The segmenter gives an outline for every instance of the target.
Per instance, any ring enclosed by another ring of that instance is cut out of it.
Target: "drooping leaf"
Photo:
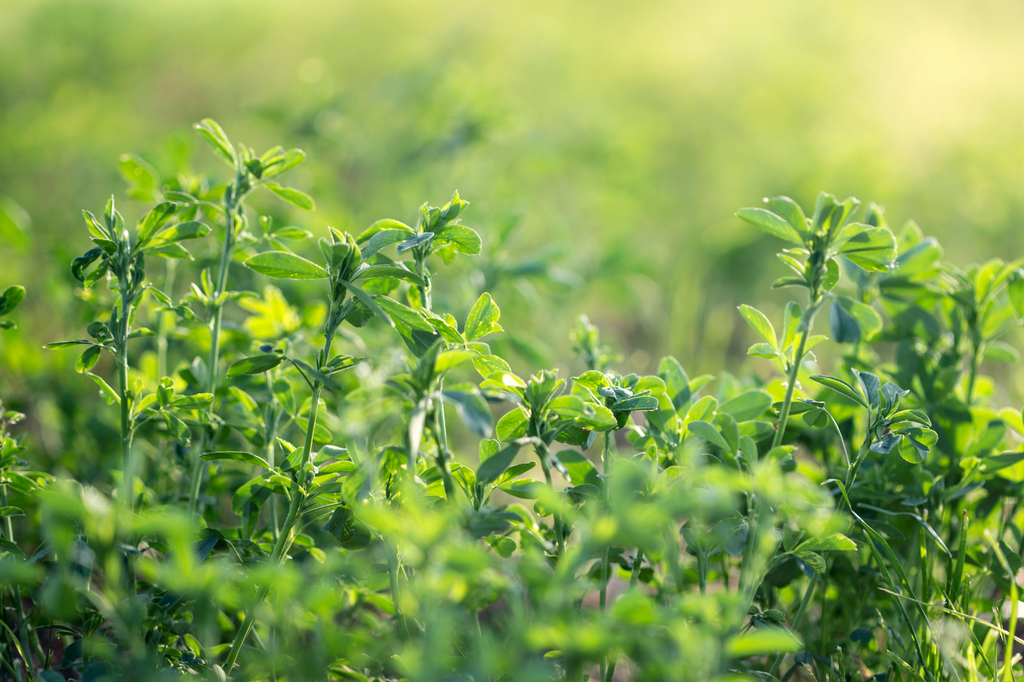
[[[838,378],[821,375],[814,375],[809,377],[816,382],[832,390],[862,406],[868,408],[869,406],[865,399],[849,384]]]
[[[283,362],[285,358],[283,354],[270,353],[241,359],[233,363],[227,370],[227,377],[232,378],[244,375],[260,374],[274,368]]]
[[[803,245],[802,235],[787,221],[773,212],[760,208],[743,208],[738,211],[736,215],[743,220],[771,235],[793,243]]]
[[[228,460],[239,461],[261,467],[269,470],[271,468],[268,462],[261,457],[252,453],[241,451],[215,451],[203,453],[200,457],[205,460]]]
[[[315,210],[315,203],[309,195],[294,188],[289,187],[285,187],[273,182],[263,182],[264,186],[282,199],[292,204],[305,210]]]

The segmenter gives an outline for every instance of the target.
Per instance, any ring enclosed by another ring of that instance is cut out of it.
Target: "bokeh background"
[[[127,202],[117,158],[135,152],[162,171],[183,167],[222,172],[189,124],[210,115],[233,137],[261,150],[278,143],[305,149],[311,160],[290,181],[317,198],[316,213],[286,212],[281,217],[322,235],[329,224],[357,232],[380,216],[414,221],[419,203],[444,204],[456,187],[472,204],[465,221],[481,231],[486,244],[515,221],[516,242],[487,257],[492,265],[525,264],[539,275],[495,285],[511,343],[527,370],[568,363],[568,330],[578,314],[588,313],[635,371],[650,369],[662,353],[675,354],[691,372],[751,369],[745,350],[752,340],[734,309],[742,301],[776,312],[787,298],[767,285],[783,273],[771,240],[733,217],[734,210],[781,192],[811,205],[819,189],[883,204],[896,227],[910,217],[943,242],[948,259],[959,265],[994,256],[1017,258],[1024,210],[1024,42],[1020,38],[1024,6],[987,0],[826,3],[800,1],[500,2],[449,1],[299,2],[179,0],[171,2],[0,0],[0,286],[21,282],[30,293],[17,315],[21,329],[3,337],[2,391],[45,421],[92,384],[67,375],[74,354],[42,351],[42,342],[78,335],[84,318],[67,265],[88,246],[80,210],[99,211],[110,193]]]

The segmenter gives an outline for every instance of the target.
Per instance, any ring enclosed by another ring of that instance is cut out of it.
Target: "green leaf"
[[[306,210],[315,210],[315,204],[312,198],[307,194],[299,190],[289,187],[285,187],[273,182],[264,182],[263,185],[268,189],[287,202]]]
[[[102,347],[97,345],[93,345],[85,350],[77,360],[75,366],[76,371],[80,373],[85,373],[90,371],[97,363]]]
[[[478,299],[469,313],[465,323],[463,333],[467,341],[474,341],[489,334],[503,331],[498,322],[501,313],[498,307],[493,301],[489,293],[484,292]]]
[[[1018,268],[1010,276],[1008,280],[1007,290],[1009,299],[1018,317],[1024,317],[1024,271]]]
[[[772,405],[773,399],[770,393],[761,389],[751,389],[719,405],[719,412],[724,412],[732,415],[737,422],[742,422],[757,419]]]
[[[1020,354],[1014,347],[1002,341],[995,340],[989,341],[985,348],[984,356],[983,357],[984,361],[1010,364],[1014,364],[1020,361]]]
[[[24,511],[18,507],[14,506],[4,506],[0,508],[0,518],[6,517],[25,516]]]
[[[100,394],[107,404],[120,404],[120,398],[117,392],[112,388],[99,376],[91,373],[86,374],[100,389]]]
[[[0,316],[9,314],[19,305],[24,298],[26,293],[24,287],[17,285],[13,285],[6,288],[0,296]]]
[[[396,279],[410,282],[424,288],[427,284],[420,276],[410,271],[400,267],[387,265],[374,265],[364,267],[357,271],[352,281],[361,279],[374,278],[381,278]]]
[[[521,446],[519,443],[511,443],[501,450],[484,461],[476,471],[476,478],[478,482],[487,485],[497,480],[513,462]]]
[[[803,238],[810,235],[806,217],[801,207],[794,201],[788,197],[784,196],[778,196],[764,200],[770,211],[785,219],[787,223],[792,226]]]
[[[1024,452],[1010,452],[997,455],[993,455],[985,458],[981,461],[980,468],[986,473],[990,474],[1015,465],[1024,460]]]
[[[600,488],[602,484],[596,468],[586,457],[576,450],[563,450],[557,453],[556,457],[565,467],[568,472],[571,483],[575,486],[586,484],[590,484]]]
[[[398,230],[407,233],[403,239],[407,239],[410,234],[416,234],[415,230],[407,225],[396,220],[390,219],[383,219],[375,222],[365,230],[356,238],[356,242],[361,244],[381,232],[387,230]]]
[[[810,379],[838,393],[864,407],[868,408],[869,406],[865,399],[851,385],[840,379],[822,375],[812,375]]]
[[[491,535],[484,538],[487,542],[498,555],[506,559],[510,558],[517,548],[515,541],[509,538],[495,535]]]
[[[862,337],[861,329],[858,321],[843,308],[837,300],[833,299],[830,308],[830,331],[833,341],[837,343],[850,343],[855,344],[860,342]]]
[[[331,517],[322,529],[335,537],[341,547],[352,550],[362,549],[368,546],[373,538],[372,533],[366,525],[355,517],[353,510],[345,504],[334,509]]]
[[[457,224],[442,227],[434,233],[434,240],[444,240],[449,242],[460,252],[470,255],[477,255],[481,253],[482,245],[480,236],[472,229],[463,225]]]
[[[411,329],[429,332],[433,331],[434,327],[424,318],[420,312],[414,309],[397,302],[389,297],[381,295],[373,297],[375,302],[385,311],[392,320],[400,322]]]
[[[687,427],[690,432],[728,452],[733,452],[733,450],[725,439],[711,423],[701,420],[690,422]]]
[[[901,457],[912,464],[918,464],[924,461],[932,448],[937,442],[937,434],[930,429],[919,427],[913,427],[897,432],[904,437],[899,449]]]
[[[485,378],[494,373],[499,372],[507,373],[511,372],[511,368],[505,360],[496,355],[477,355],[472,360],[474,367],[479,374]]]
[[[409,238],[411,230],[407,229],[387,229],[378,231],[370,237],[368,242],[361,252],[363,259],[367,259],[374,255],[384,248],[392,244],[403,242]]]
[[[230,460],[239,461],[261,467],[270,470],[271,468],[268,462],[261,457],[252,453],[241,451],[215,451],[203,453],[200,457],[204,460]]]
[[[800,233],[787,221],[773,212],[759,208],[743,208],[738,211],[736,215],[743,220],[771,235],[796,244],[803,245],[803,240]]]
[[[738,309],[749,325],[773,348],[778,349],[778,343],[775,331],[772,324],[766,316],[758,310],[748,305],[741,305]]]
[[[796,550],[815,551],[854,551],[858,548],[855,542],[841,533],[834,533],[823,537],[811,539],[804,542],[799,545]]]
[[[783,653],[792,653],[800,650],[803,646],[800,640],[787,629],[773,627],[752,630],[732,637],[725,644],[725,653],[734,658],[745,658],[774,652]]]
[[[177,205],[171,202],[164,202],[159,204],[150,211],[141,222],[138,229],[138,245],[143,246],[165,226],[177,211]]]
[[[528,416],[523,409],[516,407],[501,417],[496,426],[496,434],[499,440],[506,442],[526,435],[529,422]]]
[[[276,278],[291,279],[322,279],[328,276],[325,269],[314,263],[292,253],[279,251],[269,251],[252,256],[244,262],[245,266],[261,274]]]
[[[283,362],[285,358],[283,354],[270,353],[241,359],[233,363],[227,370],[227,377],[232,378],[244,375],[251,375],[263,373],[277,366]]]
[[[490,410],[486,402],[477,390],[450,389],[443,391],[442,395],[444,400],[454,405],[461,419],[472,432],[481,438],[488,438],[492,431],[492,418]]]
[[[214,152],[218,156],[234,169],[235,166],[235,151],[223,130],[213,119],[206,118],[193,126],[206,141]]]
[[[895,238],[890,230],[884,228],[868,227],[851,238],[838,251],[845,255],[853,262],[866,270],[886,272],[892,264],[896,256],[896,247]]]
[[[163,417],[168,429],[169,433],[173,439],[183,446],[189,445],[191,433],[187,425],[180,419],[174,415],[168,412],[164,412]]]

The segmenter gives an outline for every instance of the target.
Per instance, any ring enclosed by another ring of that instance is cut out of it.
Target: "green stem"
[[[18,631],[18,635],[22,649],[26,656],[30,656],[29,652],[39,648],[38,640],[35,647],[29,647],[28,627],[25,616],[20,585],[12,584],[12,595],[14,600]],[[4,520],[6,540],[15,543],[13,528],[12,517],[6,516]],[[8,506],[7,485],[0,485],[0,506]],[[26,670],[31,672],[32,668],[30,662],[26,661]]]
[[[157,336],[157,348],[158,380],[167,375],[167,357],[169,328],[174,322],[174,313],[162,312],[159,317]],[[172,292],[176,274],[177,259],[166,259],[166,271],[163,292],[169,296],[173,296]]]
[[[778,447],[782,443],[789,416],[801,365],[807,349],[807,343],[815,316],[821,303],[821,295],[815,291],[807,310],[803,313],[799,327],[800,339],[787,376],[787,386],[775,434],[773,439],[772,448]]]
[[[605,476],[603,480],[604,494],[604,504],[606,513],[609,508],[609,491],[608,478],[611,468],[611,443],[610,432],[603,432],[602,470]],[[607,587],[610,579],[609,570],[609,559],[610,549],[606,545],[602,551],[601,564],[601,583],[599,599],[600,605],[600,611],[602,615],[606,613],[606,603]]]
[[[134,512],[134,472],[131,459],[131,448],[133,432],[131,420],[128,378],[127,340],[129,332],[130,304],[126,285],[121,290],[121,308],[119,324],[117,354],[118,386],[120,405],[120,439],[123,471],[122,478],[122,496],[130,512]],[[127,598],[135,597],[136,587],[135,564],[134,558],[129,552],[125,554],[126,574]],[[130,544],[134,544],[133,538]]]
[[[791,627],[791,631],[798,630],[807,607],[811,599],[819,578],[815,577],[810,582],[804,594],[797,612],[795,616]],[[776,657],[769,671],[768,677],[773,679],[785,655],[779,653]]]
[[[542,443],[535,448],[540,461],[547,485],[554,493],[554,485],[548,455],[549,451],[546,444]],[[556,538],[557,549],[556,547],[557,556],[560,557],[564,554],[564,541],[561,517],[556,511],[553,515],[554,530]]]
[[[457,492],[449,465],[450,455],[448,450],[445,419],[443,405],[440,395],[441,390],[439,385],[438,397],[434,402],[434,430],[438,451],[436,460],[438,468],[441,472],[447,501],[454,503],[457,498]]]
[[[269,372],[265,373],[268,391],[268,405],[265,417],[266,431],[266,459],[272,470],[276,465],[275,459],[276,453],[275,443],[277,424],[277,405],[276,396],[273,390],[273,384]],[[267,500],[270,508],[271,522],[275,543],[278,539],[280,530],[276,498],[272,496]]]
[[[865,436],[865,438],[855,460],[848,472],[845,483],[846,489],[849,493],[861,466],[863,462],[866,458],[869,451],[872,440],[870,430]]]
[[[305,487],[307,483],[307,466],[310,459],[312,444],[318,413],[322,385],[318,380],[314,382],[301,460],[293,482],[291,504],[280,533],[274,545],[270,559],[271,565],[278,566],[282,564],[293,540],[299,514],[305,501]],[[229,674],[234,667],[242,646],[254,625],[257,611],[265,599],[269,591],[269,585],[264,584],[259,587],[250,609],[246,614],[225,660],[224,670]],[[336,328],[327,328],[326,337],[320,365],[328,359]]]
[[[208,409],[207,416],[212,418],[219,376],[220,339],[222,325],[223,303],[219,300],[226,287],[228,273],[235,246],[235,212],[238,204],[236,196],[239,190],[240,176],[236,176],[235,184],[225,195],[225,235],[220,259],[216,289],[212,292],[211,305],[212,318],[211,324],[210,351],[208,361],[207,391],[214,396]],[[204,461],[200,457],[207,448],[209,427],[205,425],[201,430],[200,442],[196,451],[191,476],[191,485],[188,510],[190,515],[196,515],[198,508],[198,500],[202,485]]]
[[[399,604],[399,593],[398,574],[399,570],[397,549],[389,543],[385,541],[388,562],[390,586],[395,616],[398,625],[400,638],[404,641],[408,639],[409,635],[408,626],[405,618],[401,611]]]
[[[976,386],[980,363],[983,352],[983,345],[980,332],[972,329],[972,351],[966,400],[968,406],[972,405]]]
[[[637,554],[632,567],[630,581],[629,585],[630,589],[635,588],[638,582],[640,571],[642,567],[643,559],[644,555],[643,550],[638,547],[637,550]]]

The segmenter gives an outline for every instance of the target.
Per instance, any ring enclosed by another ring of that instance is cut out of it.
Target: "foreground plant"
[[[469,679],[580,680],[869,679],[960,680],[1013,679],[1023,672],[1013,653],[1024,490],[1024,422],[1016,409],[992,407],[995,383],[983,373],[987,362],[1016,360],[1004,338],[1024,313],[1024,274],[1018,262],[954,268],[913,223],[894,235],[881,208],[871,204],[857,223],[858,201],[822,195],[810,216],[784,196],[739,217],[794,245],[778,255],[793,272],[775,285],[805,289],[806,300],[788,302],[778,319],[745,305],[739,313],[759,337],[749,354],[771,360],[778,373],[766,377],[690,376],[675,357],[662,357],[651,374],[633,373],[585,317],[571,336],[578,364],[568,374],[549,367],[519,372],[520,359],[499,353],[511,327],[487,285],[512,275],[491,257],[465,277],[466,258],[483,253],[481,233],[463,223],[469,205],[456,192],[444,206],[422,205],[415,227],[393,219],[378,220],[357,236],[323,226],[316,258],[293,253],[282,240],[309,234],[282,216],[260,215],[260,235],[249,230],[245,199],[260,184],[306,209],[312,201],[266,180],[301,160],[301,152],[272,151],[258,158],[206,120],[199,130],[234,171],[234,181],[212,188],[196,177],[158,186],[135,180],[133,197],[160,202],[131,232],[111,203],[101,221],[87,215],[96,247],[72,265],[87,301],[100,304],[89,338],[55,344],[87,346],[77,364],[121,410],[122,484],[55,482],[19,458],[33,448],[9,433],[20,415],[2,411],[0,581],[3,585],[3,674],[33,681],[71,673],[83,679]],[[191,294],[181,301],[147,282],[144,265],[155,256],[182,256],[174,277],[197,278]],[[181,241],[208,233],[202,218],[224,226],[217,271],[194,272]],[[194,428],[201,433],[182,501],[180,472],[163,461],[186,445]],[[102,379],[101,351],[113,354],[116,389]],[[153,339],[135,319],[171,320],[183,326],[162,325]],[[814,335],[816,316],[829,306],[828,336]],[[45,539],[27,556],[22,547],[33,532]],[[111,284],[109,296],[90,287],[103,278]],[[246,266],[228,274],[236,255]]]

